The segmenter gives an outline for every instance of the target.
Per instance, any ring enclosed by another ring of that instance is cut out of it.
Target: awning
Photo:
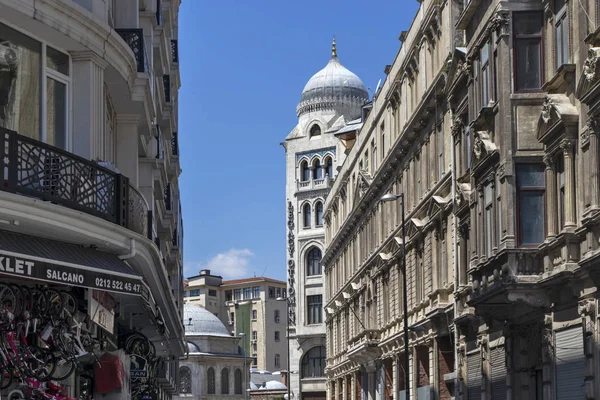
[[[0,230],[0,275],[56,284],[76,286],[118,293],[141,296],[147,301],[150,297],[147,285],[143,283],[141,276],[115,255],[67,243]]]

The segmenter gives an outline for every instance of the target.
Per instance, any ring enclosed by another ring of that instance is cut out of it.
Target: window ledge
[[[471,0],[465,7],[460,15],[458,20],[456,23],[456,28],[462,30],[466,29],[467,26],[479,5],[481,0]]]
[[[572,64],[562,64],[557,70],[554,76],[543,85],[542,90],[550,92],[562,91],[560,89],[567,85],[572,85],[575,81],[575,77],[576,65]]]

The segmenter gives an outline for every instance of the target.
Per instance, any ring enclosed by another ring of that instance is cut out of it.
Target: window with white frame
[[[20,134],[68,150],[69,122],[70,58],[67,54],[34,39],[3,24],[0,24],[0,127],[16,131]]]

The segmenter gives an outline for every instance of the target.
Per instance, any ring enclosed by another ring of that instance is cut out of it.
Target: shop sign
[[[147,361],[145,358],[138,355],[130,355],[131,364],[130,367],[130,376],[132,379],[139,378],[147,378],[148,374],[147,367]]]
[[[114,327],[115,305],[114,300],[109,293],[93,290],[90,297],[89,295],[88,308],[90,317],[93,322],[108,332],[112,334],[114,333]]]
[[[5,275],[13,277],[28,278],[35,280],[65,285],[78,286],[94,289],[100,289],[113,292],[138,295],[145,295],[143,285],[140,277],[115,275],[99,271],[68,266],[41,261],[36,261],[23,257],[18,257],[0,254],[0,275]]]

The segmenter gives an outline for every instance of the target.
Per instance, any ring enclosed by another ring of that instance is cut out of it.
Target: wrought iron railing
[[[172,243],[173,247],[178,247],[179,243],[179,239],[178,228],[176,225],[175,228],[173,232],[172,239]]]
[[[171,141],[171,146],[172,154],[173,156],[177,156],[179,155],[178,142],[178,133],[173,131]]]
[[[142,235],[146,235],[148,230],[148,217],[147,217],[149,208],[145,198],[133,185],[129,185],[129,192],[128,201],[129,207],[127,217],[127,227],[132,230]]]
[[[164,76],[163,74],[163,85],[165,96],[165,101],[167,102],[171,102],[171,91],[170,76],[169,74],[165,74]]]
[[[171,185],[172,184],[168,183],[165,189],[164,198],[165,204],[165,208],[167,211],[171,211],[172,209],[172,194]]]
[[[157,148],[156,159],[164,159],[165,154],[164,153],[164,146],[162,133],[159,125],[156,125],[156,134],[155,138],[157,143]]]
[[[156,18],[156,22],[158,26],[161,26],[162,24],[162,12],[161,1],[159,0],[157,0]]]
[[[144,221],[147,221],[148,206],[139,192],[130,185],[127,177],[104,167],[96,163],[55,147],[0,127],[0,169],[3,180],[0,190],[32,197],[51,202],[90,214],[120,225],[139,233],[145,235],[147,227]]]
[[[178,42],[176,39],[172,39],[171,42],[171,53],[172,61],[173,63],[177,63],[179,62],[178,51]]]
[[[137,72],[143,73],[148,71],[146,55],[144,45],[144,40],[143,29],[116,29],[116,31],[124,40],[132,50],[134,54],[135,59],[137,68]]]

